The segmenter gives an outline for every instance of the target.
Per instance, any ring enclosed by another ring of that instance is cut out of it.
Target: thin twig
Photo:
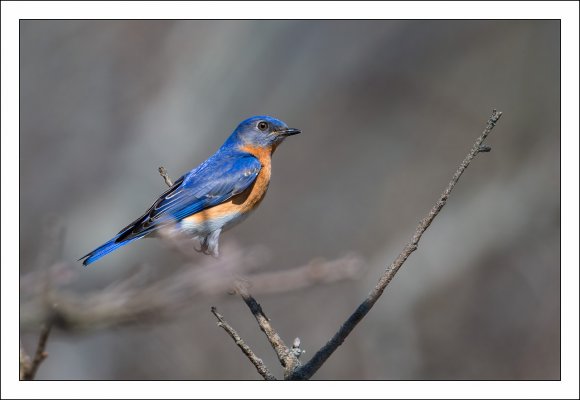
[[[168,187],[174,186],[173,185],[173,183],[166,170],[163,166],[159,166],[158,170],[160,174],[163,178]]]
[[[250,309],[257,321],[260,328],[267,338],[278,357],[279,361],[285,370],[285,379],[293,374],[295,370],[302,365],[296,356],[286,345],[279,335],[271,325],[269,320],[264,313],[259,303],[252,297],[241,283],[237,283],[237,291]]]
[[[218,313],[216,307],[212,307],[211,311],[218,320],[218,325],[226,331],[229,336],[233,339],[236,344],[248,358],[250,361],[256,368],[259,374],[266,380],[276,380],[275,376],[271,373],[260,358],[258,358],[248,345],[244,342],[236,331],[227,323],[222,315]]]
[[[481,136],[477,139],[472,148],[460,165],[440,197],[427,216],[421,220],[411,240],[391,265],[385,271],[374,288],[367,297],[327,343],[303,366],[295,370],[288,379],[302,380],[311,378],[341,344],[357,325],[366,315],[380,297],[397,272],[410,255],[416,250],[423,234],[444,206],[452,190],[467,167],[479,152],[486,152],[491,149],[487,146],[481,146],[492,130],[502,114],[494,109]]]
[[[30,361],[21,347],[20,358],[21,356],[21,369],[24,368],[25,369],[24,374],[21,374],[23,380],[33,380],[40,365],[48,356],[48,354],[45,350],[48,338],[52,327],[52,323],[48,322],[43,327],[40,334],[34,358],[30,363]]]
[[[65,232],[64,226],[58,217],[52,216],[48,216],[42,224],[42,237],[44,238],[41,251],[39,253],[38,263],[42,278],[41,289],[42,298],[45,304],[48,304],[53,290],[53,284],[51,272],[51,268],[46,268],[46,265],[53,267],[62,256],[62,252]],[[52,326],[54,320],[51,314],[42,325],[34,357],[31,361],[20,343],[20,379],[25,380],[33,380],[41,363],[49,356],[45,350]],[[50,307],[44,306],[47,311]]]

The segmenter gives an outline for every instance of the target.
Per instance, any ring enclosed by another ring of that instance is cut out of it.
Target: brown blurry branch
[[[279,293],[301,289],[312,285],[329,283],[341,280],[359,278],[364,265],[359,257],[352,254],[330,261],[314,260],[305,265],[277,272],[260,273],[254,271],[268,261],[268,255],[264,248],[257,246],[246,250],[232,243],[225,243],[224,251],[219,259],[201,256],[197,262],[192,261],[193,252],[191,239],[164,233],[160,236],[166,245],[184,255],[188,262],[174,269],[166,277],[148,276],[153,267],[144,265],[123,279],[99,291],[80,294],[72,293],[63,289],[82,272],[75,264],[56,261],[49,267],[21,276],[21,302],[20,325],[22,331],[34,331],[38,326],[43,325],[35,357],[32,361],[20,345],[20,379],[33,379],[38,367],[47,355],[44,351],[51,326],[70,332],[84,332],[139,323],[156,323],[172,317],[179,309],[187,307],[195,297],[224,296],[236,291],[241,282],[252,287],[256,293]],[[220,324],[250,359],[265,379],[275,378],[227,323],[224,319]]]
[[[315,260],[305,265],[281,271],[260,273],[255,271],[268,261],[267,250],[258,246],[246,250],[233,243],[226,243],[219,259],[196,255],[199,260],[192,261],[187,252],[194,253],[190,240],[183,242],[177,237],[163,237],[163,242],[173,249],[183,252],[187,260],[184,264],[176,267],[166,276],[160,278],[153,273],[155,266],[143,265],[134,269],[130,274],[109,286],[97,291],[77,294],[65,289],[81,272],[76,264],[58,262],[46,269],[30,273],[21,277],[21,291],[22,297],[20,325],[23,331],[33,331],[46,321],[54,321],[56,327],[62,330],[80,332],[135,323],[152,323],[172,317],[176,311],[188,306],[194,298],[224,296],[234,291],[236,282],[240,280],[247,281],[255,293],[268,294],[292,291],[313,285],[358,278],[364,269],[361,258],[352,254],[331,261]],[[55,286],[45,293],[44,285],[49,280]]]
[[[483,132],[476,140],[471,149],[454,174],[451,180],[439,198],[426,217],[421,220],[414,234],[402,251],[380,278],[376,286],[333,336],[304,366],[298,360],[299,353],[295,355],[283,342],[276,331],[272,328],[261,307],[246,291],[240,291],[240,294],[256,318],[260,327],[267,337],[278,356],[280,363],[284,369],[284,378],[292,380],[305,380],[310,379],[344,341],[357,325],[367,314],[380,297],[395,275],[410,255],[418,248],[418,244],[422,236],[445,205],[451,192],[464,172],[476,156],[481,152],[489,152],[492,148],[483,144],[502,114],[494,109]]]

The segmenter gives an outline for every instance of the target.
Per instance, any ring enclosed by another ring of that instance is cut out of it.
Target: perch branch
[[[52,327],[52,323],[47,323],[43,325],[39,338],[34,358],[31,362],[29,358],[26,354],[21,345],[20,352],[20,378],[23,380],[33,380],[40,365],[48,356],[48,354],[45,350],[48,338]]]
[[[432,208],[427,216],[421,220],[411,240],[391,265],[385,271],[379,280],[376,286],[328,342],[303,366],[297,369],[291,374],[290,379],[304,380],[311,378],[343,342],[356,326],[366,315],[377,301],[400,268],[410,255],[418,248],[418,244],[423,234],[447,202],[448,197],[463,173],[479,152],[487,152],[492,149],[488,146],[484,146],[483,143],[494,127],[502,114],[494,109],[481,136],[476,140],[470,151],[462,162],[438,200]]]
[[[212,307],[211,311],[218,320],[218,326],[224,329],[229,336],[233,339],[236,344],[242,351],[256,368],[259,374],[266,380],[276,380],[275,376],[271,374],[271,373],[260,358],[257,357],[248,345],[244,342],[236,331],[227,323],[222,315],[217,311],[216,307]]]

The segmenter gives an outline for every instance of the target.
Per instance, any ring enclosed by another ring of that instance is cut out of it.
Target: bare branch
[[[31,362],[21,346],[20,351],[20,376],[22,380],[33,380],[40,365],[48,356],[48,354],[45,350],[48,338],[52,327],[52,323],[47,323],[42,328],[39,338],[34,358]]]
[[[279,335],[274,329],[270,323],[270,321],[264,313],[260,305],[247,291],[243,284],[239,283],[237,286],[237,290],[251,311],[257,321],[260,328],[268,339],[272,347],[275,351],[281,364],[284,368],[285,372],[284,373],[285,379],[293,374],[296,368],[300,368],[301,364],[294,352],[289,349]]]
[[[233,340],[236,344],[248,358],[256,368],[259,374],[266,380],[276,380],[275,376],[271,373],[260,358],[258,358],[248,345],[244,342],[236,331],[227,323],[222,315],[218,313],[216,307],[212,307],[211,311],[218,320],[218,326],[224,329]]]
[[[423,234],[444,206],[452,190],[467,167],[479,152],[486,152],[490,150],[489,146],[481,146],[496,124],[502,114],[494,109],[481,136],[475,142],[470,151],[462,162],[438,200],[426,217],[421,220],[411,240],[391,265],[385,271],[374,288],[367,297],[327,343],[315,354],[309,362],[295,371],[289,378],[302,380],[311,378],[343,342],[356,326],[366,315],[377,301],[400,268],[410,255],[418,248],[418,244]]]
[[[24,380],[28,370],[30,369],[31,364],[29,356],[28,356],[23,348],[22,343],[21,341],[20,344],[20,357],[19,378],[20,380]]]
[[[41,248],[37,262],[40,273],[34,283],[37,290],[44,302],[50,297],[53,289],[53,281],[51,272],[53,271],[57,261],[62,255],[62,250],[64,241],[65,229],[60,219],[53,215],[49,215],[43,220],[41,238],[42,236]],[[31,361],[23,348],[22,343],[20,343],[20,380],[33,380],[40,365],[48,356],[45,350],[52,327],[53,323],[53,318],[48,318],[42,322],[42,326],[34,357]]]

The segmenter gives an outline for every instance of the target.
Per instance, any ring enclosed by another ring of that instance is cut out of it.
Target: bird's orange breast
[[[231,198],[223,203],[201,211],[184,219],[185,221],[196,224],[200,224],[208,220],[223,218],[236,214],[241,216],[251,211],[259,205],[263,199],[267,191],[269,185],[271,174],[271,160],[272,148],[261,148],[250,146],[243,146],[242,150],[255,156],[260,162],[262,166],[255,180],[247,189]]]

